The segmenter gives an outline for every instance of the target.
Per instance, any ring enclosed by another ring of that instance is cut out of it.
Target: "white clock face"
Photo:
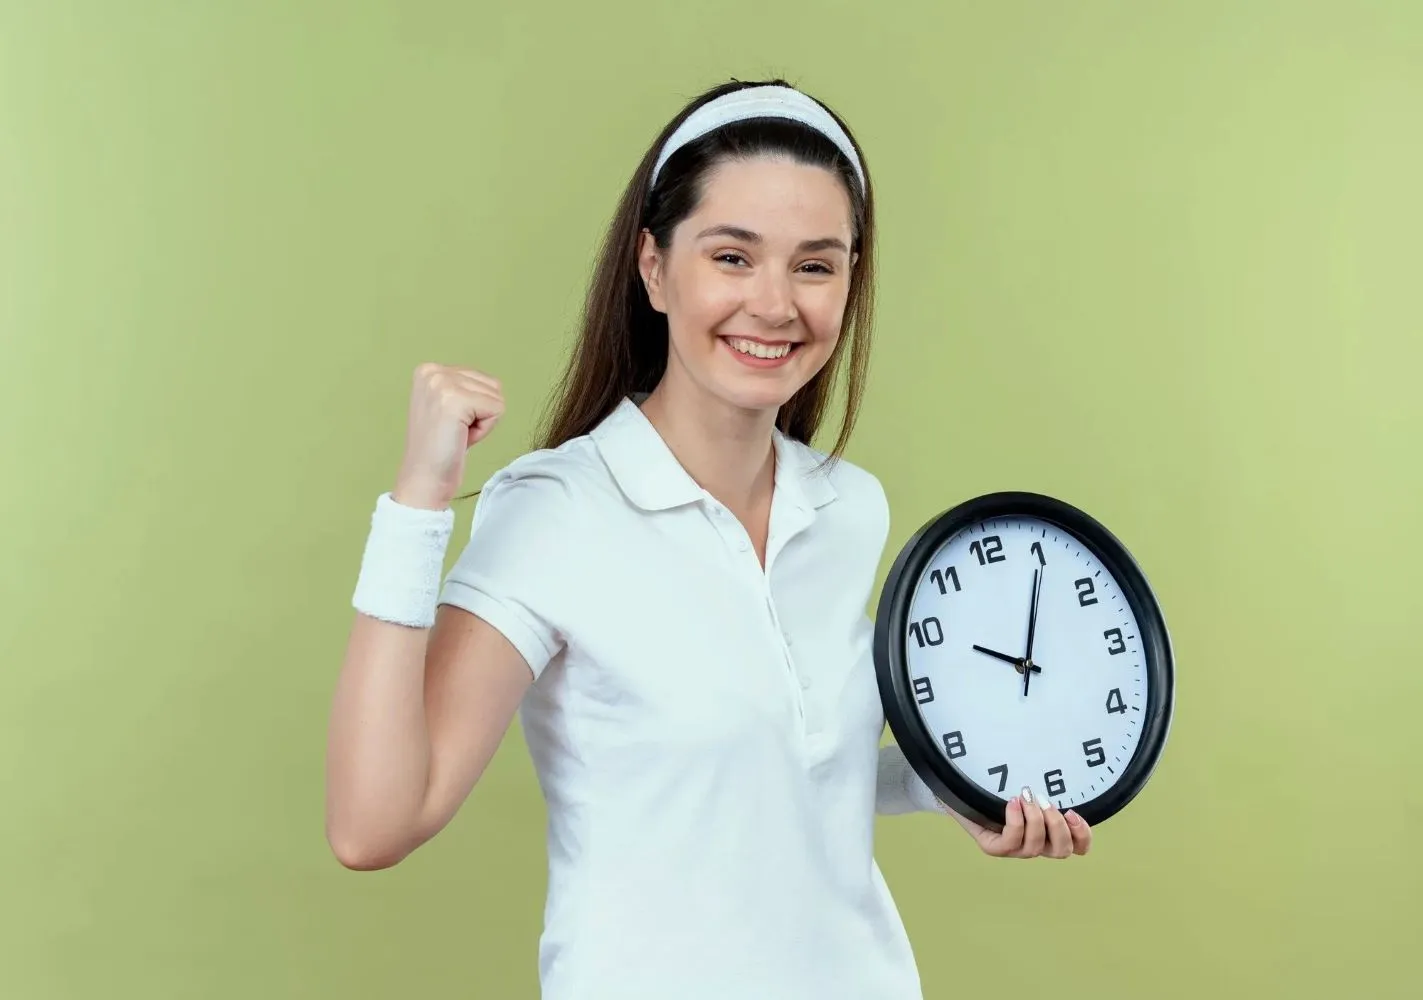
[[[1100,796],[1121,778],[1136,749],[1146,720],[1148,678],[1140,627],[1121,589],[1107,568],[1070,533],[1032,517],[1003,517],[966,527],[940,547],[915,585],[904,651],[918,712],[936,746],[966,778],[1003,801],[1030,787],[1035,798],[1050,800],[1065,809]],[[1020,669],[1027,650],[1036,571],[1039,583],[1030,670]]]

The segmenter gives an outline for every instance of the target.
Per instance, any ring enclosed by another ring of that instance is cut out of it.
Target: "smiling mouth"
[[[801,345],[787,342],[773,344],[769,344],[742,338],[728,337],[723,338],[731,349],[745,355],[768,360],[776,360],[784,357]]]

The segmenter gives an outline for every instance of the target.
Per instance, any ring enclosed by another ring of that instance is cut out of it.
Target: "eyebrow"
[[[763,242],[759,234],[741,227],[730,225],[718,225],[702,230],[697,236],[698,240],[712,236],[724,236],[752,244],[759,244]],[[830,249],[837,249],[848,254],[850,248],[838,237],[824,237],[803,241],[797,249],[801,252],[813,252]]]

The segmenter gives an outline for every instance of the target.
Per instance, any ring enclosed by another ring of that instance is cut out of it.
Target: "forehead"
[[[700,227],[709,224],[734,224],[759,232],[768,239],[780,235],[795,239],[839,236],[848,242],[853,228],[851,201],[841,179],[828,169],[799,163],[782,156],[758,156],[724,161],[709,171],[704,179],[699,204],[687,221]]]

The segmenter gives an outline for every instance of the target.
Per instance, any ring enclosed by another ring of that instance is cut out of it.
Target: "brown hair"
[[[733,123],[685,145],[668,159],[654,188],[648,184],[661,147],[682,121],[704,103],[742,88],[767,85],[792,86],[782,79],[754,82],[733,81],[712,88],[690,101],[648,148],[622,196],[605,234],[585,302],[579,336],[560,380],[554,385],[537,446],[551,449],[592,430],[626,395],[650,392],[662,377],[667,362],[668,332],[666,317],[650,305],[638,267],[639,235],[649,229],[661,249],[669,246],[673,229],[696,208],[707,171],[723,160],[765,153],[787,155],[802,163],[826,167],[841,177],[852,203],[853,251],[859,256],[851,276],[840,340],[826,365],[782,407],[776,425],[789,437],[810,445],[824,416],[835,379],[844,374],[847,398],[838,436],[828,455],[840,457],[852,433],[867,375],[874,306],[875,224],[872,186],[867,165],[863,192],[853,166],[835,145],[818,131],[793,121],[764,118]],[[864,155],[850,130],[832,109],[825,107],[850,137],[864,166]]]

